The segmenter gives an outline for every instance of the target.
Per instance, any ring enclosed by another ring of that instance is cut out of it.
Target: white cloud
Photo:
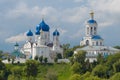
[[[83,20],[84,20],[85,17],[82,16],[85,16],[87,13],[88,9],[85,7],[77,7],[73,8],[69,8],[65,10],[64,10],[62,14],[63,14],[62,17],[62,21],[72,23],[79,23]]]
[[[5,41],[9,43],[13,43],[18,42],[25,41],[26,39],[25,33],[21,33],[21,34],[7,38]]]
[[[6,14],[6,18],[16,19],[20,17],[25,16],[27,18],[39,18],[39,19],[44,17],[45,19],[46,17],[51,20],[48,21],[55,21],[53,22],[57,21],[57,19],[58,13],[56,9],[50,6],[42,7],[44,8],[37,6],[29,7],[28,5],[22,2],[20,4],[19,2],[19,6],[18,4],[14,9],[10,9]]]

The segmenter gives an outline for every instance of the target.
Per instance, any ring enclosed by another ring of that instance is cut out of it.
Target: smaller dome
[[[86,22],[92,24],[97,23],[95,20],[91,19],[92,20],[89,20]]]
[[[33,36],[33,34],[31,30],[30,30],[25,34],[28,36]]]
[[[39,32],[41,28],[38,24],[36,27],[36,32],[38,30]]]
[[[36,30],[35,34],[38,35],[40,35],[40,31],[38,30]]]
[[[53,36],[59,36],[60,35],[57,29],[53,32]]]
[[[99,35],[95,35],[91,38],[94,39],[102,39]]]
[[[19,46],[19,45],[16,41],[16,44],[13,46]]]

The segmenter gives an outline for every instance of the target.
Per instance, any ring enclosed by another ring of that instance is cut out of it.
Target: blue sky
[[[90,17],[89,12],[92,10],[94,10],[95,16],[95,20],[97,21],[98,25],[98,34],[102,36],[102,39],[103,37],[105,41],[105,45],[111,46],[120,45],[120,8],[119,10],[120,4],[120,0],[74,0],[0,0],[0,45],[0,50],[8,51],[12,51],[14,47],[13,46],[16,41],[20,43],[20,47],[25,41],[25,33],[30,29],[33,31],[31,32],[35,32],[35,28],[37,24],[39,24],[44,14],[44,16],[45,22],[50,26],[51,38],[52,41],[52,32],[57,28],[60,32],[61,33],[60,38],[61,43],[69,43],[73,46],[75,45],[79,45],[80,41],[84,35],[85,30],[85,21],[89,19]]]

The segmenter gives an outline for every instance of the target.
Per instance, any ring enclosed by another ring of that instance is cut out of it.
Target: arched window
[[[100,42],[101,47],[102,46],[102,42]]]
[[[89,45],[89,40],[86,40],[86,45]]]
[[[91,29],[91,35],[93,31],[93,30],[92,26]]]
[[[89,27],[87,27],[87,34],[89,34]]]
[[[96,46],[98,46],[98,40],[96,43]]]

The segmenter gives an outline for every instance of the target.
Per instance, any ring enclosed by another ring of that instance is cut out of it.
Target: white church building
[[[54,58],[55,58],[57,54],[61,54],[62,57],[63,55],[63,50],[60,44],[59,38],[60,34],[57,29],[53,32],[53,41],[50,40],[50,27],[46,24],[44,20],[42,18],[42,20],[36,27],[36,32],[34,33],[30,30],[29,29],[27,33],[26,34],[27,38],[26,42],[23,46],[20,51],[25,55],[26,55],[26,59],[35,59],[35,56],[39,56],[37,57],[43,56],[43,58],[47,58],[48,62],[54,62]]]
[[[96,20],[94,20],[94,14],[92,11],[90,14],[90,17],[91,15],[90,19],[85,22],[85,38],[84,36],[81,42],[80,40],[80,46],[84,46],[86,47],[76,49],[74,52],[74,54],[77,54],[78,51],[83,50],[87,52],[86,55],[86,59],[89,59],[90,62],[94,62],[92,61],[96,60],[94,61],[98,60],[95,58],[99,55],[97,54],[101,54],[104,58],[105,57],[109,55],[113,54],[119,51],[120,51],[120,50],[114,48],[109,46],[104,46],[104,39],[99,35],[98,35],[97,31],[98,33],[97,29],[98,31],[98,25]]]

